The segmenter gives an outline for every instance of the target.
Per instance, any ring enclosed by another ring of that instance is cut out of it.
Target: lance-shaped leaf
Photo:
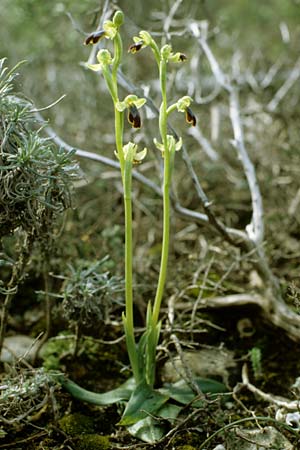
[[[161,407],[156,413],[155,417],[149,416],[143,419],[128,427],[127,428],[130,434],[140,439],[145,442],[150,443],[154,443],[161,439],[166,433],[167,429],[167,423],[165,422],[170,422],[172,424],[180,412],[182,407],[172,404],[168,402]],[[160,420],[164,418],[164,421]]]
[[[182,404],[187,404],[193,401],[196,397],[195,393],[185,380],[180,380],[173,384],[166,383],[159,391],[164,394],[168,395],[174,400]],[[198,387],[203,394],[208,394],[206,393],[215,394],[229,392],[224,384],[214,380],[205,378],[198,377],[194,379],[194,382]],[[195,402],[194,406],[200,406],[202,400]]]
[[[167,394],[156,391],[144,382],[141,382],[136,388],[132,394],[127,404],[119,425],[127,426],[132,425],[141,420],[146,418],[149,415],[155,415],[158,410],[167,402],[170,397]]]
[[[75,383],[63,377],[59,377],[59,381],[62,385],[71,395],[79,400],[98,405],[103,406],[121,402],[129,399],[136,386],[133,378],[131,378],[119,387],[113,390],[109,391],[105,393],[95,393],[85,389],[81,387]]]

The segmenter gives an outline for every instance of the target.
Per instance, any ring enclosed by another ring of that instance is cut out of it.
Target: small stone
[[[228,369],[235,368],[237,364],[234,360],[234,353],[223,347],[219,348],[211,347],[212,348],[207,348],[194,352],[183,352],[183,363],[178,356],[174,357],[172,361],[167,361],[162,370],[162,380],[165,382],[173,383],[184,377],[184,364],[186,364],[187,368],[191,371],[194,376],[207,378],[217,376],[223,379],[224,384],[228,386],[229,373]]]
[[[231,431],[232,437],[233,437],[232,448],[236,448],[240,450],[258,450],[268,448],[272,449],[289,450],[295,449],[288,439],[275,428],[271,426],[269,426],[262,429],[254,429],[250,430],[242,429],[236,429],[235,431]]]
[[[4,339],[4,341],[0,359],[3,362],[7,363],[11,363],[19,359],[23,358],[28,361],[31,361],[36,351],[37,344],[36,340],[26,335],[16,335],[12,336],[9,336]]]

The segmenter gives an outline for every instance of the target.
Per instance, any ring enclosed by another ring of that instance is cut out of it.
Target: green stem
[[[124,120],[124,116],[123,112],[118,111],[115,106],[115,138],[117,151],[119,159],[122,178],[123,184],[124,186],[125,178],[124,180],[125,174],[124,176],[125,168],[125,163],[123,149],[123,132]]]
[[[114,39],[114,56],[112,64],[112,77],[114,84],[117,84],[117,72],[122,59],[123,50],[123,46],[121,37],[119,33],[117,33]]]
[[[122,40],[118,32],[114,40],[114,56],[111,73],[111,78],[113,89],[115,96],[113,99],[115,107],[115,132],[116,146],[119,158],[123,185],[124,197],[125,231],[125,315],[123,315],[123,319],[126,338],[127,349],[130,362],[134,377],[137,383],[139,382],[139,371],[137,350],[134,333],[133,300],[132,265],[132,202],[131,195],[132,173],[132,161],[125,161],[123,149],[124,113],[117,110],[116,103],[118,100],[118,91],[117,74],[118,68],[121,62],[123,50]]]
[[[159,68],[162,97],[162,103],[160,108],[159,125],[161,137],[164,147],[164,171],[163,194],[163,229],[162,250],[159,277],[153,309],[153,326],[157,324],[159,318],[160,308],[164,290],[167,272],[168,257],[169,251],[170,220],[170,197],[169,193],[170,187],[170,156],[168,147],[167,132],[167,107],[166,84],[166,74],[167,64],[165,60],[161,60]]]
[[[132,271],[132,202],[131,195],[132,173],[132,161],[125,161],[124,180],[123,182],[124,186],[124,197],[125,219],[125,307],[126,313],[124,319],[124,324],[126,336],[127,348],[130,361],[134,377],[137,383],[139,382],[139,372],[137,351],[134,333],[133,304],[133,294]]]

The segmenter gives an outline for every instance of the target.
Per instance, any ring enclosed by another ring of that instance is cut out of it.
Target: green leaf
[[[149,416],[126,428],[130,433],[130,434],[144,441],[145,442],[152,443],[156,442],[164,436],[166,432],[166,423],[162,421],[156,420],[153,416]],[[178,415],[182,408],[176,405],[170,403],[166,403],[157,411],[156,416],[160,418],[164,419],[172,423]]]
[[[159,440],[165,435],[166,431],[166,427],[162,425],[158,425],[156,420],[149,416],[147,418],[143,419],[128,427],[127,428],[130,434],[143,441],[152,444]]]
[[[10,261],[2,259],[0,259],[0,267],[9,266],[13,266],[13,263]]]
[[[163,388],[159,390],[162,394],[168,395],[174,400],[182,404],[187,404],[191,402],[196,396],[195,392],[191,388],[186,382],[185,380],[179,380],[177,383],[171,384],[166,383]],[[209,393],[214,394],[227,392],[228,390],[224,384],[214,380],[206,378],[195,378],[194,381],[200,389],[202,393]],[[199,406],[201,404],[201,400],[194,403],[195,406]]]
[[[130,398],[135,387],[135,383],[133,378],[131,378],[124,383],[119,387],[113,390],[109,391],[105,393],[95,393],[80,387],[80,386],[73,382],[62,377],[58,379],[62,385],[71,395],[77,399],[98,405],[103,406],[128,400]]]
[[[169,395],[160,392],[155,390],[148,385],[144,382],[141,382],[136,388],[133,392],[127,404],[119,425],[123,425],[125,426],[132,425],[148,416],[148,414],[156,414],[158,410],[162,407],[162,405],[168,401]]]

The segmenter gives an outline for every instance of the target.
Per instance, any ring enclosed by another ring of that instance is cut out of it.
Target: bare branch
[[[256,176],[255,169],[248,155],[244,142],[244,138],[240,115],[240,111],[238,93],[236,89],[232,88],[230,92],[230,117],[233,129],[234,137],[232,143],[237,150],[243,166],[250,190],[252,203],[252,210],[253,212],[251,222],[247,225],[246,230],[250,240],[254,242],[258,245],[263,241],[264,235],[263,208],[262,199]]]
[[[194,22],[191,27],[192,34],[196,37],[210,64],[213,73],[218,83],[228,92],[230,99],[230,117],[233,129],[234,139],[232,142],[238,152],[247,179],[252,201],[252,209],[253,211],[251,223],[246,228],[246,230],[250,240],[259,245],[263,240],[264,236],[263,209],[261,194],[257,181],[254,167],[248,155],[244,142],[244,137],[240,114],[239,100],[237,88],[231,83],[228,76],[224,74],[205,39],[200,35],[199,28],[197,32],[197,26]]]
[[[163,29],[165,34],[166,34],[168,40],[170,39],[170,35],[169,33],[170,27],[172,23],[174,17],[178,9],[182,2],[182,0],[176,0],[175,2],[170,9],[168,16],[166,17],[164,21],[164,25]]]
[[[215,161],[219,159],[219,155],[218,154],[213,148],[209,141],[205,138],[201,131],[199,126],[191,128],[190,128],[188,132],[201,146],[203,150],[206,154],[211,160]]]
[[[210,308],[224,308],[236,306],[256,305],[261,309],[264,316],[267,320],[277,328],[285,330],[289,337],[298,343],[300,339],[300,316],[295,312],[290,309],[288,305],[283,302],[280,298],[274,296],[272,292],[266,292],[264,296],[257,294],[238,294],[221,297],[214,297],[207,299],[202,299],[199,303],[199,307]]]
[[[247,366],[248,365],[244,364],[242,370],[242,385],[254,394],[254,395],[267,402],[275,405],[278,407],[283,408],[287,410],[294,411],[298,411],[300,406],[299,400],[290,401],[290,400],[283,397],[270,394],[263,391],[253,385],[249,380]]]
[[[290,73],[289,77],[286,80],[276,93],[273,98],[269,103],[267,106],[267,109],[272,112],[276,110],[277,107],[280,102],[288,92],[290,89],[299,78],[300,76],[300,58],[298,58],[294,67]]]

